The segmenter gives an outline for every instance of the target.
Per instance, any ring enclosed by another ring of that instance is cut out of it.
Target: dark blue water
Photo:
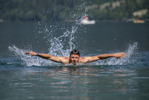
[[[61,23],[55,22],[51,23],[37,22],[4,22],[0,24],[0,35],[1,33],[0,42],[0,94],[1,92],[0,99],[3,100],[35,100],[64,99],[69,100],[71,99],[76,100],[76,99],[80,100],[84,99],[91,100],[107,100],[111,99],[118,100],[148,100],[149,88],[149,46],[148,42],[149,34],[149,23],[140,24],[113,22],[100,22],[94,25],[85,26],[74,23]],[[41,59],[37,57],[32,57],[24,54],[25,51],[33,51],[52,54],[56,56],[69,56],[69,53],[72,48],[77,48],[81,52],[81,56],[91,56],[99,54],[107,53],[124,52],[126,53],[126,58],[120,59],[116,59],[112,58],[87,64],[88,65],[71,66],[54,63],[48,60]]]

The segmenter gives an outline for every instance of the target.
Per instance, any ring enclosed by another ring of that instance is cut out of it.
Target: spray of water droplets
[[[98,60],[100,61],[93,63],[96,65],[125,65],[132,64],[136,62],[136,59],[132,56],[134,55],[136,50],[137,50],[137,44],[139,44],[135,42],[135,43],[129,45],[128,49],[125,51],[126,55],[124,58],[120,59],[115,58],[111,58],[106,60]]]
[[[75,47],[75,43],[74,45],[72,41],[73,39],[74,38],[72,34],[74,34],[74,32],[67,32],[65,33],[61,36],[60,37],[49,40],[53,46],[49,47],[49,53],[54,55],[57,56],[58,56],[58,54],[62,56],[66,56],[69,55],[71,49]],[[133,56],[135,52],[136,49],[137,51],[137,43],[132,43],[134,44],[130,44],[128,48],[125,52],[126,53],[126,57],[122,59],[111,58],[106,60],[100,60],[96,62],[90,64],[93,65],[125,65],[132,64],[136,62],[136,59],[133,58]],[[20,57],[27,66],[42,66],[57,65],[57,64],[51,61],[39,58],[40,57],[33,57],[25,54],[25,52],[28,50],[24,50],[20,49],[13,45],[14,46],[9,46],[9,50],[14,52],[15,54],[16,55]],[[66,37],[68,36],[70,39],[70,40],[68,44],[69,44],[69,48],[65,49],[63,47],[63,41],[62,43],[61,38]],[[76,30],[77,29],[73,30],[76,31]]]
[[[80,25],[78,22],[78,20],[80,20],[79,18],[74,25],[69,29],[71,30],[69,30],[66,28],[60,28],[61,29],[66,29],[66,31],[61,35],[59,36],[52,35],[54,34],[54,31],[52,29],[56,29],[52,27],[56,27],[57,26],[52,26],[51,25],[48,29],[47,25],[43,28],[45,28],[44,32],[45,36],[42,38],[47,40],[46,41],[49,45],[48,51],[49,51],[48,53],[53,55],[56,56],[69,56],[70,51],[75,48],[76,48],[76,45],[74,44],[75,38],[76,38],[74,34],[76,34],[77,30]],[[25,52],[29,50],[27,50],[19,49],[19,48],[13,45],[14,46],[9,46],[8,49],[13,52],[14,52],[16,56],[18,56],[24,61],[25,65],[30,66],[42,66],[57,65],[57,64],[51,61],[47,60],[34,56],[26,55]],[[43,31],[39,31],[39,35],[41,33],[43,33]],[[50,27],[51,27],[51,29],[50,31]]]

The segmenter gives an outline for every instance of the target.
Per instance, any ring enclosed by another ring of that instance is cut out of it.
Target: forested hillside
[[[147,20],[149,19],[149,0],[0,0],[0,19],[3,20],[12,20],[14,21],[19,20],[23,21],[36,20],[49,20],[53,21],[55,20],[66,21],[73,20],[80,17],[81,16],[83,16],[83,14],[87,14],[90,18],[97,20],[120,20],[132,18],[138,18],[142,19]]]

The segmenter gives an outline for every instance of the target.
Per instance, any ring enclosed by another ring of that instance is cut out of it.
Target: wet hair
[[[74,49],[70,52],[70,55],[73,54],[79,55],[80,57],[80,54],[78,50]]]

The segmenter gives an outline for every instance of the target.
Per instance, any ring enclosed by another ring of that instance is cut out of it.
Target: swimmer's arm
[[[51,60],[55,62],[61,63],[61,59],[60,61],[61,57],[58,57],[47,54],[42,53],[38,53],[38,56],[37,54],[36,52],[28,51],[30,52],[27,52],[25,53],[33,56],[37,56],[41,57],[42,58]]]
[[[112,57],[118,58],[122,58],[125,57],[125,53],[123,52],[119,53],[109,54],[103,54],[95,56],[90,57],[86,57],[87,61],[90,62],[91,62],[104,59]]]

